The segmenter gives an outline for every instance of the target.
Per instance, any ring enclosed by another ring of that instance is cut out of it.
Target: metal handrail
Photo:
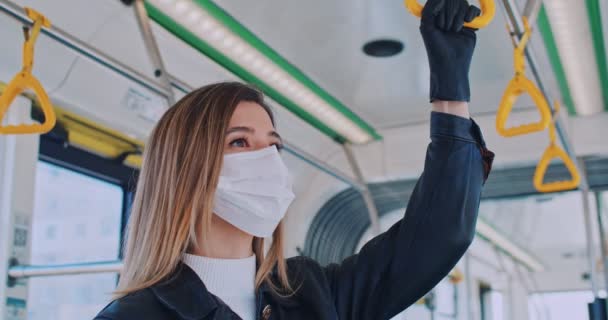
[[[123,266],[123,262],[119,260],[114,261],[105,261],[85,263],[79,263],[55,265],[18,265],[10,267],[8,271],[8,276],[14,278],[22,278],[67,275],[84,274],[99,273],[119,273]]]
[[[172,88],[170,77],[166,69],[161,56],[160,50],[157,44],[144,3],[144,0],[136,0],[133,5],[135,15],[143,41],[146,47],[146,50],[151,61],[155,68],[155,76],[159,79],[166,90],[167,94],[167,100],[170,106],[176,102],[171,86]]]
[[[107,55],[96,48],[85,43],[59,28],[53,26],[50,28],[43,28],[41,32],[42,33],[100,64],[121,75],[167,98],[170,97],[163,85],[131,68],[119,61]],[[343,173],[311,155],[304,152],[293,145],[289,144],[285,150],[304,160],[315,167],[352,186],[359,190],[363,188],[361,184],[352,179],[347,175]],[[21,7],[8,0],[0,0],[0,11],[15,19],[19,22],[26,25],[31,25],[32,21]],[[193,90],[194,88],[180,79],[168,73],[169,80],[172,86],[183,93],[187,93]]]
[[[168,92],[161,84],[99,50],[75,37],[54,25],[49,28],[42,28],[41,33],[55,40],[78,53],[127,78],[166,98],[170,95]],[[27,26],[33,25],[33,21],[28,17],[24,9],[18,5],[8,0],[0,0],[0,11],[5,13],[19,22]]]

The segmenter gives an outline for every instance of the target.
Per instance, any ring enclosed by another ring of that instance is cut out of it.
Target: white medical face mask
[[[287,168],[274,145],[257,151],[235,153],[224,156],[223,165],[215,195],[214,208],[214,213],[231,224],[245,232],[258,237],[270,237],[285,214],[287,209],[295,197],[292,191],[292,183]]]

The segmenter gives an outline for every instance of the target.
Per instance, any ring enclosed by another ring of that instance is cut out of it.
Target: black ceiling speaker
[[[120,0],[122,3],[128,6],[132,5],[135,1],[136,0]]]
[[[363,47],[364,53],[370,56],[375,57],[388,57],[396,55],[403,51],[404,45],[401,41],[397,40],[385,39],[378,39],[367,42]]]

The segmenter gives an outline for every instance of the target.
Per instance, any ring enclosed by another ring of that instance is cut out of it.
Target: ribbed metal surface
[[[328,201],[319,211],[313,220],[308,231],[303,251],[305,255],[312,257],[324,265],[333,262],[338,262],[355,252],[358,243],[370,224],[364,201],[358,191],[351,188],[341,192]],[[525,196],[539,194],[534,188],[532,182],[535,167],[523,167],[494,170],[486,183],[483,194],[484,199]],[[369,185],[370,189],[380,217],[388,213],[405,207],[417,180],[402,180]],[[584,158],[589,184],[592,189],[603,189],[608,188],[608,158],[594,157]],[[564,180],[569,178],[567,170],[562,165],[551,165],[547,172],[546,181]]]

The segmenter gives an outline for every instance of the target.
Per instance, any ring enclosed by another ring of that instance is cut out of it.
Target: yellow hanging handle
[[[536,168],[533,180],[534,185],[537,190],[543,193],[564,191],[577,188],[580,182],[580,176],[576,167],[573,161],[564,150],[557,146],[556,142],[555,125],[552,121],[549,128],[550,144],[544,152]],[[562,160],[565,166],[568,170],[571,176],[571,180],[561,181],[557,181],[548,183],[544,183],[544,178],[549,165],[552,159],[557,158]],[[559,105],[556,101],[556,114],[559,109]]]
[[[496,10],[494,0],[480,0],[480,7],[482,14],[469,23],[465,23],[464,26],[470,28],[479,29],[484,27],[490,23],[494,17]],[[407,8],[413,15],[417,17],[421,17],[422,13],[423,7],[417,0],[404,0],[405,4]]]
[[[55,126],[56,121],[56,117],[48,95],[38,80],[31,74],[34,60],[34,47],[42,26],[49,28],[51,25],[49,20],[41,14],[30,8],[25,8],[27,15],[34,22],[31,30],[25,32],[25,36],[26,40],[23,47],[23,64],[22,69],[5,88],[3,93],[0,97],[0,134],[40,134],[48,132]],[[16,97],[27,89],[32,89],[38,98],[38,101],[43,112],[45,120],[43,124],[13,125],[1,126],[3,118],[9,107]]]
[[[508,137],[542,131],[548,127],[551,120],[551,113],[550,108],[545,98],[536,85],[525,76],[525,48],[532,32],[527,19],[528,18],[524,17],[524,25],[525,31],[519,43],[514,50],[514,59],[515,75],[508,85],[504,93],[500,103],[496,118],[496,128],[498,133],[503,136]],[[540,115],[540,120],[536,122],[507,128],[506,124],[515,102],[519,96],[524,93],[528,93],[531,97]]]

